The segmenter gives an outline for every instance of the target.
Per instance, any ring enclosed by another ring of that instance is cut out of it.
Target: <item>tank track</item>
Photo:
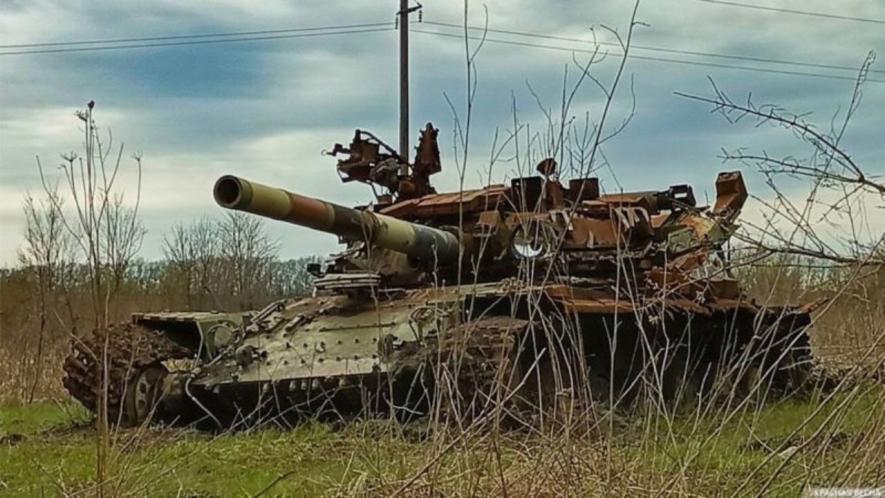
[[[70,353],[63,363],[64,376],[63,384],[70,394],[85,407],[94,413],[98,413],[102,390],[102,379],[104,370],[103,351],[107,343],[108,384],[107,389],[107,418],[110,423],[129,425],[129,420],[123,407],[127,384],[145,367],[162,361],[185,358],[193,355],[190,351],[176,344],[161,333],[135,324],[128,323],[115,325],[105,330],[95,330],[86,337],[72,339]]]
[[[439,348],[442,357],[457,378],[457,392],[448,393],[448,398],[444,402],[448,409],[473,418],[483,413],[490,407],[489,403],[494,399],[509,395],[508,389],[515,364],[514,347],[518,336],[523,333],[528,325],[528,321],[507,317],[489,317],[459,327],[452,336],[442,340]],[[499,392],[495,392],[500,388],[504,388]]]

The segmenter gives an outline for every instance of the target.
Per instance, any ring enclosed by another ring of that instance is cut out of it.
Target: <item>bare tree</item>
[[[848,126],[862,102],[864,84],[876,55],[871,51],[862,63],[845,111],[834,116],[826,130],[807,120],[809,113],[799,114],[773,104],[756,104],[749,95],[745,101],[735,101],[711,79],[712,96],[699,96],[676,92],[680,96],[709,105],[731,125],[749,121],[755,126],[769,125],[784,129],[805,146],[808,152],[804,157],[771,154],[767,151],[754,151],[743,148],[722,151],[722,160],[752,167],[764,176],[773,196],[772,200],[755,197],[765,208],[764,219],[762,223],[743,222],[748,229],[736,235],[740,240],[772,253],[787,253],[842,265],[857,264],[883,264],[882,251],[885,234],[870,229],[868,208],[885,209],[885,183],[865,170],[842,145]],[[791,194],[790,189],[797,183],[804,186],[800,194]]]
[[[138,197],[134,207],[127,206],[122,193],[116,193],[108,204],[104,232],[104,257],[111,280],[105,296],[107,302],[120,289],[130,265],[140,250],[146,231],[138,218]],[[138,165],[139,176],[141,171],[141,157],[136,155],[134,159]]]
[[[220,273],[218,269],[219,252],[218,235],[215,224],[208,218],[204,217],[190,224],[177,224],[172,227],[171,232],[164,237],[164,245],[163,250],[174,277],[183,288],[185,295],[186,304],[188,308],[200,308],[206,305],[203,296],[211,294],[219,282],[216,276]]]
[[[34,369],[32,382],[28,390],[26,401],[29,405],[33,401],[43,370],[44,354],[51,303],[60,276],[64,275],[66,266],[70,265],[69,255],[70,239],[63,227],[61,213],[57,207],[62,205],[62,201],[58,198],[58,190],[54,187],[46,192],[47,198],[39,201],[35,200],[31,195],[26,195],[23,207],[26,225],[25,232],[25,247],[19,251],[19,261],[33,276],[36,281],[37,291],[37,315],[39,320],[36,351],[31,359]]]
[[[216,226],[224,279],[220,282],[227,287],[218,293],[226,295],[234,300],[233,304],[241,309],[250,309],[258,305],[264,297],[261,291],[264,287],[264,282],[270,279],[271,263],[275,258],[279,244],[267,234],[263,220],[241,212],[231,212]]]
[[[318,263],[320,258],[313,256],[280,261],[277,256],[278,244],[268,235],[261,219],[239,213],[232,213],[217,222],[205,217],[188,224],[176,224],[164,238],[164,253],[167,261],[165,269],[166,282],[176,289],[180,289],[185,293],[186,307],[204,310],[207,306],[219,309],[241,309],[250,308],[267,300],[304,295],[310,290],[312,277],[306,270],[308,263]]]
[[[145,231],[138,216],[141,188],[142,161],[139,155],[133,156],[137,178],[135,196],[127,199],[118,183],[124,144],[115,147],[112,133],[108,129],[105,140],[101,138],[93,114],[94,102],[90,102],[85,110],[75,113],[84,124],[84,151],[83,156],[73,152],[62,155],[63,162],[60,166],[72,205],[71,213],[62,209],[59,195],[49,196],[59,214],[59,219],[81,253],[89,272],[95,326],[102,329],[108,325],[111,303],[128,266],[140,248]],[[47,196],[52,191],[41,162],[37,156],[37,164]]]
[[[271,279],[268,283],[268,294],[274,297],[292,297],[309,295],[312,288],[313,277],[307,270],[308,264],[315,263],[321,263],[322,258],[315,256],[308,256],[299,258],[273,262]]]
[[[145,231],[138,217],[141,188],[142,161],[139,155],[133,156],[137,179],[134,196],[127,197],[119,183],[124,145],[115,146],[112,133],[108,130],[103,140],[93,116],[94,101],[89,101],[86,110],[77,111],[76,116],[84,125],[83,155],[72,152],[62,155],[63,162],[60,166],[72,208],[64,211],[60,196],[49,195],[52,190],[38,155],[37,164],[43,186],[61,222],[81,254],[87,270],[94,324],[97,330],[107,330],[116,295],[128,267],[140,248]],[[98,411],[99,441],[96,456],[96,481],[104,483],[107,474],[108,456],[111,442],[107,409],[108,385],[108,346],[109,336],[105,333],[105,341],[101,351],[91,351],[97,362],[103,366]],[[104,496],[104,484],[98,487],[98,496]]]
[[[163,252],[168,264],[168,273],[175,284],[183,287],[187,307],[191,308],[192,284],[195,264],[192,252],[193,248],[192,237],[188,226],[181,224],[175,224],[164,238]]]

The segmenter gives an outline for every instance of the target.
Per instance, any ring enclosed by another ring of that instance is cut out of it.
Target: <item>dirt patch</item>
[[[25,436],[21,434],[10,434],[6,435],[0,436],[0,445],[15,446],[25,440]]]

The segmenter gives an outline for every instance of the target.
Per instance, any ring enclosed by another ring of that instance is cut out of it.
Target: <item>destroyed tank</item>
[[[358,130],[348,147],[336,144],[330,155],[341,156],[336,169],[343,182],[359,181],[381,191],[370,205],[350,208],[227,174],[216,181],[213,197],[219,206],[313,229],[339,238],[343,251],[308,269],[315,277],[313,294],[274,302],[259,311],[234,313],[205,311],[135,313],[131,321],[74,341],[65,365],[64,386],[86,407],[96,412],[106,398],[108,420],[129,426],[153,419],[220,426],[274,420],[393,413],[400,418],[422,417],[435,407],[446,416],[480,416],[505,403],[510,414],[529,409],[543,414],[596,405],[630,407],[643,398],[675,404],[711,396],[786,392],[801,388],[809,371],[810,307],[763,306],[747,296],[730,271],[727,244],[748,194],[740,172],[722,172],[715,180],[716,199],[712,206],[699,206],[690,185],[677,185],[661,190],[602,194],[597,177],[559,180],[553,158],[539,162],[536,175],[478,189],[438,194],[429,179],[441,170],[436,128],[426,125],[411,163],[368,132]]]

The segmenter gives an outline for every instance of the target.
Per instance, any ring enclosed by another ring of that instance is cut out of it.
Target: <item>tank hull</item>
[[[746,299],[722,299],[699,302],[675,299],[663,306],[659,299],[625,299],[603,291],[558,284],[541,286],[511,280],[470,286],[401,290],[369,299],[343,295],[319,296],[278,303],[251,322],[240,315],[168,313],[135,315],[135,325],[169,341],[159,350],[175,352],[167,358],[152,357],[138,363],[142,368],[154,362],[167,365],[162,402],[157,401],[156,416],[181,423],[197,421],[224,429],[232,424],[322,416],[343,417],[395,412],[400,419],[425,416],[438,400],[452,406],[452,384],[462,405],[455,412],[480,414],[490,406],[476,406],[463,400],[489,399],[493,396],[534,408],[553,405],[557,393],[570,392],[570,402],[633,405],[640,399],[656,398],[675,404],[731,392],[736,384],[755,383],[769,393],[799,389],[810,371],[810,353],[806,331],[811,321],[808,308],[763,308]],[[185,330],[202,333],[239,320],[246,336],[215,346],[215,358],[206,357],[206,343],[186,336]],[[122,402],[108,413],[123,420],[137,421]],[[95,397],[81,389],[71,393],[85,405],[95,410]],[[190,357],[191,364],[177,372],[170,362]],[[123,393],[131,379],[125,378],[111,391]],[[133,334],[130,326],[122,335]]]

